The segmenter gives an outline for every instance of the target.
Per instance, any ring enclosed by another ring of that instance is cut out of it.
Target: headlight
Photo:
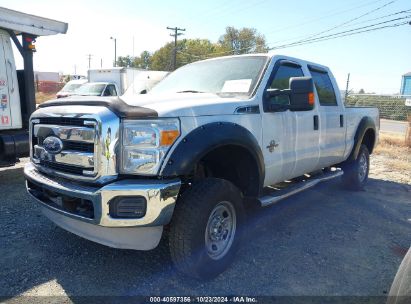
[[[122,138],[121,150],[122,149],[121,173],[128,174],[132,174],[155,175],[157,172],[166,154],[172,145],[180,135],[179,119],[160,119],[162,120],[136,121],[127,120],[123,121]]]

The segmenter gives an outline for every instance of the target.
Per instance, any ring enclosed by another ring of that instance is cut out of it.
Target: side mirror
[[[311,77],[291,77],[289,84],[290,89],[281,90],[275,89],[268,89],[266,92],[266,99],[270,99],[267,105],[267,110],[271,112],[276,112],[289,110],[294,111],[307,111],[313,109],[314,105],[314,92],[313,94],[314,86],[313,81]]]
[[[269,99],[269,102],[267,106],[267,110],[271,112],[279,112],[288,110],[290,108],[291,90],[268,89],[266,92],[267,96],[267,99]]]
[[[314,86],[313,81],[311,77],[291,77],[290,80],[290,89],[291,93],[290,104],[290,110],[295,111],[308,111],[314,108],[315,99],[314,96]]]

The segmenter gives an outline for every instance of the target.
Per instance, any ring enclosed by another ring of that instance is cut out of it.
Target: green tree
[[[177,56],[176,69],[186,64],[194,62],[200,60],[221,55],[224,50],[219,43],[213,43],[207,39],[184,39],[177,42]],[[158,50],[152,55],[151,62],[151,66],[150,66],[152,70],[172,70],[172,64],[174,47],[174,43],[170,42]]]
[[[219,44],[213,43],[206,39],[188,39],[183,41],[181,47],[178,51],[177,56],[177,63],[185,64],[212,57],[218,56],[218,54],[224,51]]]
[[[132,65],[132,67],[139,68],[147,70],[151,68],[151,64],[152,56],[149,51],[143,51],[140,55],[139,57],[135,57],[133,60]]]
[[[152,57],[151,58],[151,64],[150,69],[153,70],[163,70],[170,71],[172,67],[172,54],[174,45],[175,44],[170,42],[168,43],[167,43],[162,47],[153,53]],[[181,41],[179,41],[177,45],[181,45]]]
[[[245,28],[237,29],[233,27],[227,27],[225,33],[220,37],[218,42],[228,55],[235,55],[253,53],[268,52],[268,47],[266,43],[264,35],[258,33],[256,29],[252,28]]]
[[[133,59],[134,58],[128,55],[126,56],[118,56],[117,61],[116,63],[117,67],[131,67],[132,65]]]

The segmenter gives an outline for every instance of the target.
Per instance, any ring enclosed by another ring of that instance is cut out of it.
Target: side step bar
[[[321,182],[329,180],[343,175],[343,170],[337,170],[325,173],[318,176],[308,177],[304,180],[299,182],[293,183],[286,187],[282,189],[275,188],[275,186],[269,187],[271,193],[259,198],[262,207],[264,207],[278,202],[279,201],[310,188],[316,185]]]

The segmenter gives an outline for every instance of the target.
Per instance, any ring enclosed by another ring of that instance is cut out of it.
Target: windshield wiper
[[[176,92],[177,93],[206,93],[204,92],[193,90],[185,90]]]

